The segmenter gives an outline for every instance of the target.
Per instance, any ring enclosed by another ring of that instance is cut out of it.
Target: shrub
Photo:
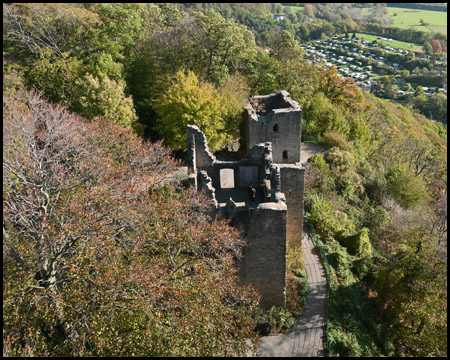
[[[360,346],[358,342],[355,334],[351,333],[347,333],[338,328],[332,328],[328,333],[328,339],[330,347],[332,347],[332,351],[335,355],[333,356],[354,357],[359,357],[364,355]]]
[[[318,153],[309,158],[308,161],[316,167],[320,169],[325,168],[329,168],[329,166],[325,160],[322,153]]]
[[[304,306],[306,303],[306,296],[308,288],[308,282],[305,271],[297,270],[293,269],[292,271],[296,276],[295,280],[298,285],[298,294],[301,298],[301,302],[302,302]]]
[[[349,143],[344,135],[338,132],[332,131],[327,131],[323,136],[325,140],[326,143],[331,147],[339,147],[340,149],[348,151],[351,150],[351,144]]]
[[[354,278],[350,270],[352,263],[352,258],[347,251],[346,248],[341,245],[335,240],[333,239],[326,244],[326,248],[328,260],[329,264],[336,270],[338,276],[343,283],[348,283],[354,280]]]
[[[356,162],[355,157],[351,152],[337,148],[334,148],[329,151],[328,160],[333,166],[334,167],[344,170],[345,169],[352,169],[355,165]]]
[[[376,267],[373,262],[373,258],[368,256],[355,260],[353,264],[352,270],[355,275],[361,280],[365,278],[374,280],[374,275],[376,271]]]
[[[322,195],[312,194],[307,193],[305,197],[305,207],[310,209],[310,219],[319,235],[326,241],[331,238],[340,231],[342,231],[346,234],[349,234],[356,230],[353,222],[348,218],[347,214],[340,210],[336,204],[332,203],[329,199]]]
[[[361,257],[370,256],[372,252],[372,248],[369,237],[369,230],[366,228],[364,228],[356,234],[352,236],[347,238],[347,247],[350,254]]]
[[[280,307],[272,306],[270,309],[266,310],[261,309],[256,318],[257,324],[254,331],[258,331],[260,335],[264,336],[284,330],[288,329],[294,325],[294,320],[291,313],[287,309]]]

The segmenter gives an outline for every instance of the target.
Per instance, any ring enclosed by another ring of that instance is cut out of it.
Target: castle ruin
[[[286,260],[287,242],[300,245],[302,236],[303,214],[304,169],[300,163],[302,112],[297,102],[293,101],[285,90],[265,96],[255,96],[247,100],[245,108],[246,116],[243,137],[243,145],[247,151],[246,156],[236,161],[222,161],[217,159],[208,148],[205,136],[196,126],[188,125],[188,174],[190,184],[200,191],[204,191],[214,202],[213,212],[221,217],[231,219],[231,224],[239,229],[247,239],[242,258],[238,265],[241,284],[246,285],[251,283],[261,295],[261,305],[265,307],[286,305]],[[250,200],[248,194],[249,185],[256,189],[255,201]]]

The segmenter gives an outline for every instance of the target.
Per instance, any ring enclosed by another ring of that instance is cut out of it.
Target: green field
[[[424,31],[441,32],[447,33],[447,12],[432,11],[419,9],[411,9],[392,7],[387,7],[388,11],[388,17],[393,20],[393,26],[401,28],[413,28]],[[364,8],[361,12],[362,15],[370,15],[374,11],[370,8]],[[420,18],[431,25],[424,26],[420,24]]]
[[[303,11],[304,9],[304,7],[300,6],[290,6],[291,10],[294,12]]]
[[[388,16],[394,20],[394,26],[401,28],[407,28],[412,27],[420,30],[437,32],[439,31],[447,33],[447,12],[432,11],[417,9],[409,9],[401,8],[389,7],[387,8],[389,11]],[[420,25],[420,18],[431,25],[426,26]],[[398,15],[394,16],[395,12]]]
[[[383,41],[385,44],[393,48],[401,49],[406,50],[423,50],[423,45],[418,44],[414,44],[406,42],[398,41],[399,40],[394,40],[391,42],[387,41]],[[371,41],[375,40],[379,41],[378,36],[374,35],[369,35],[361,33],[356,33],[357,37],[363,40],[373,42]],[[350,36],[352,36],[352,33],[349,33]],[[346,34],[341,34],[344,35]],[[410,46],[413,45],[412,47]]]

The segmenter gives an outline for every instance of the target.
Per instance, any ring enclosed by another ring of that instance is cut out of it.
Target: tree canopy
[[[86,123],[59,106],[50,105],[33,92],[20,92],[15,96],[4,96],[3,141],[3,183],[4,205],[3,236],[4,251],[3,266],[4,355],[115,356],[228,356],[245,354],[246,340],[252,337],[253,319],[257,298],[251,289],[238,287],[234,259],[240,257],[242,241],[238,234],[224,222],[215,222],[209,219],[207,201],[193,191],[172,186],[164,180],[167,174],[175,169],[176,162],[170,158],[169,150],[160,143],[144,143],[129,130],[101,121]]]
[[[72,3],[8,3],[3,6],[4,171],[4,354],[46,356],[231,356],[245,354],[245,338],[252,338],[257,297],[250,288],[237,287],[233,261],[240,253],[242,238],[224,223],[211,221],[207,215],[207,201],[189,190],[169,184],[165,178],[178,166],[170,156],[169,145],[181,158],[186,147],[186,124],[196,124],[206,135],[212,150],[222,149],[238,139],[244,98],[286,90],[303,110],[302,133],[315,138],[328,152],[313,157],[305,167],[305,209],[324,245],[332,269],[328,323],[329,356],[447,356],[446,332],[447,132],[444,125],[428,119],[447,121],[446,94],[427,95],[422,86],[431,83],[444,88],[445,76],[430,70],[417,73],[426,63],[408,53],[409,82],[417,82],[414,99],[409,102],[419,113],[359,90],[353,79],[340,79],[335,68],[309,63],[299,42],[345,33],[347,37],[362,31],[424,45],[428,53],[446,52],[446,35],[387,26],[386,7],[382,4],[372,5],[373,15],[361,15],[347,4],[309,4],[295,13],[281,4],[193,3],[128,4]],[[387,91],[394,91],[394,75],[382,79]],[[273,14],[287,14],[283,21],[274,21]]]

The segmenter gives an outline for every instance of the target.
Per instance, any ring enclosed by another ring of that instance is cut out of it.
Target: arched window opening
[[[279,130],[278,125],[279,124],[275,124],[274,126],[273,124],[273,133],[278,133]]]
[[[282,156],[283,160],[288,160],[288,151],[283,151]]]

